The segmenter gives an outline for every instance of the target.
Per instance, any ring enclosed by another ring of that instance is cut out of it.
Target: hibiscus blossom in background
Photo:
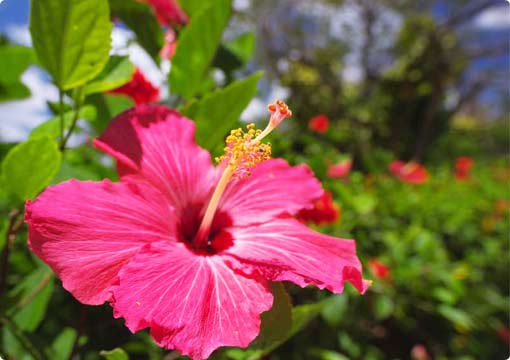
[[[160,56],[165,59],[170,60],[173,56],[175,53],[177,46],[176,31],[170,28],[165,32],[164,41],[164,45],[160,52]]]
[[[322,114],[320,114],[310,119],[309,124],[309,128],[313,131],[317,133],[322,134],[326,133],[329,127],[329,119],[326,115]]]
[[[144,76],[140,69],[136,68],[132,78],[129,82],[116,89],[110,91],[111,93],[118,94],[126,95],[133,99],[136,104],[143,104],[155,102],[159,101],[160,97],[159,89],[155,86],[148,80]]]
[[[411,350],[411,359],[414,360],[430,360],[430,357],[425,346],[421,344],[415,344]]]
[[[456,160],[455,167],[455,178],[460,181],[465,180],[469,178],[469,175],[474,163],[472,158],[468,157],[460,157]]]
[[[187,23],[188,19],[187,15],[185,13],[181,8],[177,0],[137,0],[139,1],[151,5],[153,9],[160,24],[164,26],[168,26],[183,25]]]
[[[372,273],[375,278],[383,280],[389,280],[390,276],[391,276],[390,269],[384,264],[378,260],[376,259],[370,259],[368,265],[369,268],[371,273]]]
[[[345,159],[335,164],[329,165],[327,171],[328,177],[334,179],[338,179],[343,178],[349,175],[352,165],[352,160],[350,159]]]
[[[118,116],[94,145],[116,159],[120,182],[105,180],[99,182],[70,180],[48,188],[35,200],[26,204],[26,219],[29,229],[29,248],[48,264],[61,279],[64,287],[83,303],[93,305],[110,302],[116,318],[123,317],[128,328],[134,332],[147,328],[159,346],[177,350],[195,360],[207,358],[219,346],[246,347],[260,332],[260,313],[271,309],[273,298],[269,285],[271,281],[290,281],[302,287],[312,285],[338,293],[343,291],[345,281],[350,281],[361,294],[370,284],[362,279],[360,263],[356,255],[354,241],[335,238],[312,231],[293,217],[303,208],[311,208],[324,191],[307,166],[290,166],[282,159],[269,159],[270,146],[259,141],[291,113],[282,101],[269,106],[272,115],[268,127],[262,132],[249,125],[247,131],[233,130],[227,140],[226,151],[215,168],[209,153],[194,142],[194,123],[173,110],[162,106],[141,105]]]
[[[401,181],[413,184],[422,184],[428,181],[429,177],[429,173],[425,167],[419,163],[413,162],[404,163],[403,161],[394,161],[390,163],[389,168],[390,172]]]
[[[324,192],[321,197],[314,201],[313,208],[309,209],[302,209],[297,215],[297,219],[303,222],[312,222],[317,225],[330,224],[334,223],[338,221],[340,217],[340,208],[333,200],[331,192]]]

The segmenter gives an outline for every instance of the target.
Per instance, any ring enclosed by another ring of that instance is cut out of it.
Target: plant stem
[[[83,88],[79,88],[75,90],[74,99],[75,103],[74,108],[74,112],[72,122],[70,127],[67,133],[61,140],[60,145],[59,147],[62,152],[64,151],[67,143],[72,134],[75,129],[79,116],[79,112],[81,108],[83,100]]]
[[[60,129],[60,141],[62,142],[64,138],[64,103],[63,96],[64,98],[64,93],[63,91],[59,89],[59,109]]]
[[[20,229],[23,222],[22,212],[16,208],[11,210],[8,216],[9,222],[8,228],[6,234],[6,242],[5,247],[2,253],[2,260],[0,278],[0,294],[4,293],[6,286],[7,276],[9,263],[9,259],[10,253],[15,242],[16,234]]]
[[[31,354],[34,359],[39,360],[48,360],[45,354],[37,349],[37,347],[32,343],[30,339],[23,334],[23,332],[13,321],[6,317],[2,316],[0,319],[0,323],[6,326],[16,338],[23,347]]]

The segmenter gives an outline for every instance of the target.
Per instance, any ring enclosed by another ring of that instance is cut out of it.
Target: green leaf
[[[112,56],[103,71],[93,80],[85,86],[84,92],[86,95],[96,93],[103,92],[117,88],[125,84],[130,81],[135,70],[134,66],[130,61],[128,57]]]
[[[24,279],[21,283],[12,290],[9,297],[16,297],[20,300],[8,312],[15,324],[21,329],[30,332],[34,331],[43,319],[53,290],[53,276],[50,270],[45,266],[41,266]]]
[[[245,33],[242,34],[232,41],[225,43],[225,47],[229,50],[245,63],[246,63],[251,59],[255,46],[255,35],[252,33]]]
[[[196,15],[194,14],[190,22],[184,29],[179,38],[179,45],[172,60],[172,66],[169,78],[170,88],[171,93],[177,93],[186,99],[190,99],[194,95],[198,93],[201,87],[201,84],[214,57],[217,48],[220,42],[223,31],[227,24],[230,16],[231,4],[232,0],[207,0],[208,5],[200,8]]]
[[[378,295],[375,299],[374,303],[374,307],[373,311],[375,316],[377,320],[383,320],[389,317],[393,312],[394,308],[394,304],[391,298],[387,296],[383,295]]]
[[[108,4],[108,0],[31,0],[30,29],[34,48],[41,63],[52,76],[57,86],[63,90],[71,89],[82,85],[99,74],[106,64],[109,58],[110,42],[110,37],[112,26]]]
[[[2,162],[2,180],[8,191],[23,200],[30,199],[37,195],[43,188],[49,184],[58,171],[61,163],[61,154],[55,141],[46,135],[41,137],[33,138],[17,145],[10,150]]]
[[[263,73],[259,72],[245,79],[237,81],[224,88],[209,94],[200,100],[191,102],[180,111],[195,121],[197,129],[196,134],[198,143],[207,149],[211,150],[223,145],[223,143],[226,133],[235,126],[242,112],[246,107],[254,96],[257,89],[257,84]]]
[[[39,125],[32,130],[28,138],[33,138],[42,136],[47,135],[53,138],[57,138],[60,134],[60,118],[61,117],[57,116]],[[79,114],[79,119],[84,119],[89,121],[93,121],[96,117],[96,110],[93,106],[89,105],[85,105],[80,109]],[[69,129],[75,116],[75,112],[71,110],[64,113],[64,129]]]
[[[101,351],[100,354],[101,355],[107,360],[129,360],[129,358],[127,354],[123,349],[119,348],[115,348],[115,349],[108,351]]]
[[[30,96],[30,91],[20,80],[22,73],[27,69],[29,65],[35,63],[35,55],[33,49],[19,46],[2,46],[0,49],[0,69],[8,69],[8,71],[0,71],[0,102],[24,98]]]
[[[67,360],[72,352],[74,343],[76,339],[77,333],[74,329],[67,327],[62,330],[62,331],[53,342],[48,352],[50,353],[50,359],[55,360]]]
[[[200,11],[202,7],[207,6],[208,1],[200,0],[180,0],[179,3],[181,7],[186,13],[189,17],[193,17],[194,16]]]
[[[292,323],[292,307],[291,300],[284,287],[281,282],[271,284],[274,299],[273,304],[271,309],[261,315],[261,330],[257,338],[250,344],[250,349],[264,349],[272,347],[274,344],[286,339],[291,329]]]
[[[109,0],[111,11],[113,16],[119,18],[135,33],[138,42],[149,54],[156,62],[159,60],[159,53],[164,43],[164,38],[162,30],[151,9],[148,5],[132,0]]]

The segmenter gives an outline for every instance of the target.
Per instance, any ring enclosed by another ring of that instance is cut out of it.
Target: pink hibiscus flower
[[[151,335],[160,346],[177,350],[195,359],[205,359],[220,346],[246,347],[259,334],[261,313],[271,308],[273,300],[269,281],[290,281],[301,286],[313,285],[338,293],[343,291],[345,281],[349,281],[363,294],[369,283],[362,279],[360,263],[356,255],[354,241],[335,238],[312,231],[292,217],[300,210],[311,206],[324,191],[307,166],[290,166],[282,159],[268,159],[270,146],[259,141],[291,113],[284,103],[268,106],[272,114],[268,127],[262,132],[249,125],[247,132],[233,130],[227,140],[226,150],[217,167],[213,166],[209,153],[195,144],[194,123],[173,110],[162,106],[141,105],[118,116],[94,145],[117,159],[120,182],[105,180],[99,182],[71,180],[48,188],[35,201],[26,203],[26,221],[29,227],[29,248],[48,264],[61,279],[64,287],[82,303],[94,305],[110,302],[117,318],[123,317],[132,333],[149,327]]]
[[[389,166],[389,170],[401,181],[413,184],[422,184],[428,181],[429,175],[428,171],[424,166],[420,164],[415,162],[411,162],[405,163],[402,161],[393,161]]]
[[[302,209],[297,215],[297,219],[303,222],[312,222],[318,225],[329,224],[335,223],[339,219],[340,215],[340,209],[338,205],[334,202],[331,193],[325,191],[321,197],[314,201],[314,206],[310,209]]]
[[[320,114],[310,119],[309,124],[309,128],[313,131],[320,134],[326,133],[329,127],[329,119],[326,115],[322,114]]]
[[[160,97],[160,93],[158,88],[152,84],[149,80],[148,81],[138,67],[136,68],[132,78],[129,82],[116,89],[109,91],[115,94],[120,94],[128,96],[133,99],[136,104],[142,104],[155,102],[159,101]]]
[[[329,178],[336,179],[343,178],[349,175],[352,166],[352,162],[351,159],[346,159],[338,163],[328,166],[328,168],[327,173]]]
[[[187,23],[188,19],[187,15],[185,13],[181,8],[177,0],[137,0],[141,2],[148,3],[153,8],[157,18],[161,25],[169,26],[176,25],[182,25]]]

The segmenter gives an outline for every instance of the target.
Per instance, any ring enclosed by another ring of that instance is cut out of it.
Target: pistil
[[[227,186],[231,179],[248,177],[251,173],[251,169],[261,162],[270,158],[271,150],[270,144],[264,144],[260,141],[274,130],[285,118],[290,117],[292,113],[283,101],[278,100],[273,104],[267,105],[271,115],[268,125],[263,131],[255,130],[253,124],[248,124],[246,133],[240,129],[232,130],[226,141],[225,154],[216,160],[225,168],[209,201],[201,223],[194,240],[194,246],[197,248],[204,248],[208,245],[211,226],[222,196]]]

